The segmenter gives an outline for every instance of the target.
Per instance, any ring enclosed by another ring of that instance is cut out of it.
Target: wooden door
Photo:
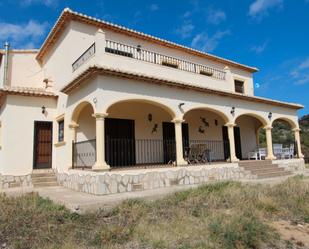
[[[34,169],[51,168],[52,166],[52,122],[47,122],[35,121],[34,126],[34,154],[33,167]]]
[[[134,120],[122,119],[106,118],[105,123],[105,131],[106,145],[105,149],[106,159],[107,163],[111,166],[128,166],[135,165],[136,161],[135,152],[135,125]]]

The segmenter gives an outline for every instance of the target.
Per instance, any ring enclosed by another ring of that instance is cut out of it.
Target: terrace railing
[[[139,60],[173,68],[189,72],[207,76],[215,78],[221,80],[225,80],[226,72],[222,70],[207,66],[195,63],[169,56],[147,50],[143,49],[138,46],[133,46],[109,40],[106,40],[106,45],[105,52],[127,57]]]
[[[211,140],[191,140],[187,141],[184,141],[184,154],[185,160],[187,160],[189,164],[193,164],[210,163],[216,161],[224,161],[228,159],[229,157],[229,141]]]
[[[72,152],[72,159],[73,157],[72,163],[72,167],[75,168],[80,168],[91,167],[95,164],[96,158],[96,141],[94,138],[93,140],[89,140],[80,142],[73,142],[72,147],[73,147]]]

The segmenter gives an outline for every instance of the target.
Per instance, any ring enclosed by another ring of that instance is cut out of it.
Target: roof
[[[56,22],[42,45],[36,58],[41,61],[50,49],[60,36],[68,23],[72,20],[84,23],[89,25],[93,25],[99,28],[104,28],[112,30],[116,32],[125,34],[134,37],[145,40],[165,46],[176,49],[208,59],[214,61],[245,70],[253,73],[258,71],[257,67],[252,67],[226,59],[188,47],[169,41],[156,37],[140,32],[118,25],[108,22],[73,11],[68,8],[65,8]]]
[[[166,85],[168,86],[197,91],[212,94],[239,99],[252,102],[257,102],[294,109],[298,110],[303,108],[304,106],[299,104],[283,102],[260,97],[252,96],[231,92],[222,91],[205,87],[195,85],[184,82],[171,80],[159,77],[156,77],[138,73],[134,72],[127,71],[115,68],[105,67],[94,65],[85,70],[63,88],[60,91],[66,94],[69,94],[75,89],[82,85],[89,78],[99,74],[108,75],[124,78],[135,79],[141,80],[148,83],[153,84]]]
[[[38,53],[39,51],[39,49],[10,49],[9,52],[12,53]],[[0,54],[5,54],[5,50],[1,49],[0,50]]]
[[[43,88],[22,87],[13,86],[5,86],[2,88],[0,88],[0,93],[5,94],[20,95],[25,96],[44,97],[48,97],[55,98],[59,97],[54,93],[49,91],[47,91]]]

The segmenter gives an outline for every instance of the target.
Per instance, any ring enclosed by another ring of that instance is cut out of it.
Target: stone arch
[[[225,123],[229,123],[230,120],[227,115],[223,112],[211,107],[200,105],[202,106],[196,106],[191,108],[187,110],[183,113],[182,118],[191,111],[196,110],[204,110],[215,113],[216,114],[222,118]]]
[[[83,101],[81,102],[74,108],[71,118],[71,122],[74,124],[78,124],[78,119],[80,115],[80,114],[84,108],[90,105],[94,114],[95,110],[95,108],[92,104],[91,102],[87,101]]]
[[[260,121],[263,127],[268,125],[269,123],[265,118],[260,115],[253,113],[243,113],[239,115],[234,118],[234,123],[236,123],[236,120],[241,117],[243,116],[247,116],[255,118]]]
[[[130,99],[125,99],[117,100],[113,102],[106,106],[106,107],[103,112],[104,113],[108,113],[108,110],[114,106],[115,105],[126,102],[139,102],[144,103],[142,102],[149,104],[159,107],[166,111],[172,118],[172,119],[176,118],[176,113],[173,109],[162,103],[160,101],[147,99],[137,98],[128,98]]]
[[[281,117],[279,116],[272,120],[271,125],[272,126],[274,122],[282,120],[283,121],[289,124],[292,130],[293,129],[298,128],[298,123],[297,123],[293,120],[289,118],[285,117]]]

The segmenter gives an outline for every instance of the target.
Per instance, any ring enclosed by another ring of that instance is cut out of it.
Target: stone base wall
[[[107,172],[103,173],[77,170],[69,170],[69,172],[57,173],[56,172],[58,183],[63,186],[78,191],[96,195],[104,195],[128,192],[148,190],[180,185],[187,185],[200,184],[212,181],[228,180],[251,179],[253,176],[248,172],[238,167],[238,164],[227,164],[212,166],[208,165],[200,166],[191,166],[179,168],[154,169],[136,170],[132,170],[124,172],[120,171],[115,173],[111,172]]]
[[[305,164],[304,159],[287,159],[285,160],[276,160],[272,161],[273,164],[277,164],[278,166],[283,168],[288,171],[293,172],[300,172],[305,170]]]
[[[0,175],[0,191],[3,190],[5,190],[11,188],[22,188],[33,187],[32,182],[31,176],[30,174],[28,175],[20,176],[4,175]]]

